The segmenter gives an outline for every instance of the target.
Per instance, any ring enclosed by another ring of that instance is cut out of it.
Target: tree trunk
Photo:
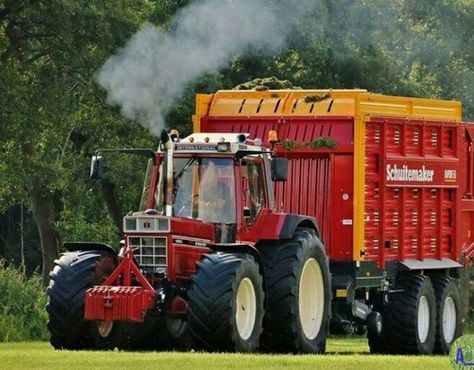
[[[115,184],[104,179],[101,182],[101,187],[104,198],[105,199],[108,211],[117,229],[119,239],[121,239],[123,235],[122,236],[123,214],[122,209],[119,201],[117,188]]]
[[[37,228],[39,233],[43,264],[42,265],[42,280],[45,287],[48,283],[49,279],[49,272],[54,268],[54,260],[58,257],[58,253],[60,244],[59,236],[54,223],[56,221],[56,217],[53,200],[51,194],[44,195],[44,185],[39,180],[33,184],[33,186],[30,192],[33,212],[36,222]]]

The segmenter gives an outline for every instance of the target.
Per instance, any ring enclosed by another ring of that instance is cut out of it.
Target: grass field
[[[419,370],[428,369],[452,369],[447,356],[379,356],[369,355],[366,338],[332,338],[328,340],[327,353],[323,355],[278,355],[256,354],[228,354],[161,352],[148,352],[144,353],[130,352],[118,352],[54,351],[47,342],[0,343],[0,369],[98,369],[116,370],[121,369],[193,369],[282,369],[286,368],[297,369],[395,369],[402,370],[415,369]]]

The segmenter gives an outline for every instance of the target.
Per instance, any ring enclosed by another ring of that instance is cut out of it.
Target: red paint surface
[[[445,122],[376,117],[372,117],[366,125],[365,192],[365,240],[362,249],[365,259],[377,261],[383,267],[386,261],[410,258],[441,258],[446,257],[459,260],[463,251],[474,257],[474,189],[473,152],[474,126],[457,122]],[[201,132],[248,132],[251,139],[258,137],[265,143],[269,130],[276,130],[280,141],[291,140],[297,144],[294,150],[287,150],[280,146],[276,148],[277,155],[289,158],[288,182],[275,184],[276,211],[310,215],[317,219],[326,248],[332,260],[349,260],[353,258],[353,231],[350,222],[354,223],[353,216],[353,151],[354,119],[350,117],[204,117],[201,122]],[[414,181],[388,180],[387,175],[387,165],[401,169],[433,171],[431,181]],[[338,143],[335,149],[322,148],[312,149],[307,144],[321,136],[331,137]],[[260,231],[261,235],[271,233],[268,222]],[[278,229],[279,225],[275,222],[272,229]],[[256,227],[252,232],[258,232]]]

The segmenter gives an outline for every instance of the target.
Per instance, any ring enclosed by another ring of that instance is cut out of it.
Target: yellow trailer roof
[[[450,101],[381,95],[370,93],[366,90],[338,90],[329,89],[325,90],[268,90],[264,91],[234,90],[222,90],[212,94],[198,94],[196,98],[196,113],[193,120],[195,131],[199,131],[199,121],[202,116],[307,116],[356,116],[361,114],[442,120],[461,120],[461,103],[456,101]]]

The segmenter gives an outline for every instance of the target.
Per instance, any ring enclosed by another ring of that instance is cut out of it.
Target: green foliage
[[[299,142],[292,140],[285,140],[281,143],[286,150],[291,151],[295,150],[298,147],[309,147],[313,149],[322,148],[326,148],[333,149],[336,147],[337,143],[332,137],[321,136],[310,142]]]
[[[105,92],[95,84],[95,73],[112,54],[116,53],[144,22],[150,21],[166,29],[182,8],[197,0],[117,0],[94,2],[84,0],[20,1],[0,0],[0,168],[0,211],[10,224],[0,227],[0,237],[4,238],[4,229],[17,229],[18,217],[11,217],[22,203],[25,207],[27,254],[38,255],[39,244],[30,201],[32,187],[41,188],[41,194],[53,204],[56,218],[53,224],[60,240],[101,240],[114,244],[118,242],[117,230],[107,211],[99,183],[88,179],[89,158],[97,148],[130,147],[136,146],[156,148],[158,142],[135,122],[124,122],[118,109],[107,106]],[[179,129],[184,137],[191,132],[195,93],[211,93],[219,89],[230,89],[246,81],[256,81],[256,85],[264,85],[262,76],[273,76],[267,88],[287,88],[272,81],[290,81],[293,85],[308,89],[337,88],[364,88],[377,93],[462,100],[465,118],[474,118],[474,2],[466,0],[415,1],[399,0],[384,2],[369,0],[360,2],[327,0],[310,2],[316,6],[297,22],[288,35],[287,44],[273,55],[244,52],[233,56],[226,68],[199,77],[188,85],[185,94],[178,98],[166,117],[167,127]],[[139,159],[126,156],[111,156],[106,158],[108,165],[107,180],[116,185],[123,213],[137,209],[145,166]],[[17,256],[18,241],[1,242],[0,254]],[[274,0],[269,6],[286,10],[286,1]],[[331,143],[312,143],[309,145],[330,147]],[[322,97],[305,97],[309,103]],[[212,20],[197,20],[212,26]],[[285,143],[290,149],[297,143]]]
[[[325,94],[321,96],[319,95],[309,95],[305,96],[304,101],[306,103],[313,103],[325,100],[326,99],[330,98],[330,94]]]
[[[46,327],[47,318],[45,309],[46,301],[46,295],[41,283],[40,277],[36,274],[29,278],[25,278],[22,270],[6,266],[5,261],[0,259],[0,292],[3,292],[0,296],[0,342],[44,340],[48,338]]]
[[[298,145],[296,141],[287,139],[283,141],[282,144],[285,149],[289,151],[294,151],[297,146]]]
[[[272,89],[301,89],[301,88],[294,86],[290,81],[286,80],[280,80],[274,76],[267,78],[258,78],[248,82],[237,85],[233,90],[253,90],[262,91]]]
[[[100,186],[88,179],[89,156],[98,148],[141,146],[156,146],[149,134],[137,124],[124,122],[118,111],[107,107],[105,95],[95,83],[95,72],[111,54],[127,40],[152,13],[155,3],[147,0],[94,2],[64,0],[15,2],[0,0],[0,99],[2,103],[0,110],[0,212],[17,208],[20,201],[26,209],[37,212],[31,206],[32,190],[40,190],[39,196],[53,208],[54,220],[49,224],[58,240],[70,240],[77,237],[81,240],[103,240],[114,244],[118,241],[117,230],[107,213]],[[108,180],[116,183],[124,210],[136,209],[141,190],[144,166],[126,158],[120,163],[121,173],[110,171]],[[38,234],[34,232],[24,236],[26,240],[31,241],[34,249],[39,249]],[[11,243],[2,249],[14,249],[20,243]],[[42,245],[40,247],[55,250],[55,245]],[[10,256],[18,254],[7,250],[2,254]],[[19,221],[10,220],[9,230]]]
[[[336,142],[333,138],[321,136],[322,137],[319,137],[310,143],[310,147],[315,148],[324,148],[324,147],[332,149],[336,147],[337,143]]]

